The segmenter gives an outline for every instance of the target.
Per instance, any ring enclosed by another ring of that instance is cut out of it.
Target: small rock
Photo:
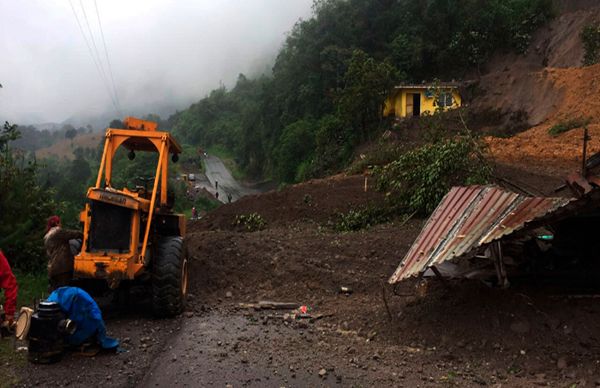
[[[568,365],[566,357],[560,357],[557,361],[557,367],[560,371],[561,370],[565,369]]]
[[[324,377],[328,374],[327,373],[326,369],[322,368],[321,370],[320,368],[318,375],[322,378],[326,378]]]
[[[524,320],[520,321],[517,321],[512,323],[510,326],[511,331],[512,331],[519,334],[525,334],[529,332],[530,330],[530,325],[528,321]]]
[[[188,318],[192,318],[194,316],[194,312],[190,311],[189,311],[185,313],[185,316]]]
[[[175,355],[173,355],[171,360],[172,362],[176,362],[177,360],[177,356]]]
[[[233,295],[231,291],[227,291],[226,293],[226,297],[228,298],[232,298],[233,296]]]
[[[353,293],[353,289],[350,287],[345,286],[341,286],[340,289],[340,293],[342,293],[348,295],[352,294]]]

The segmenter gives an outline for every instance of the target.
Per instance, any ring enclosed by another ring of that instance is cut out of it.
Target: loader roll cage
[[[111,182],[113,166],[113,159],[119,147],[123,146],[131,152],[139,151],[158,152],[158,159],[150,201],[148,220],[146,224],[140,257],[140,262],[144,262],[151,226],[151,221],[155,212],[159,186],[160,182],[159,207],[167,206],[168,200],[167,186],[168,182],[168,155],[172,154],[174,163],[178,160],[178,155],[182,152],[182,148],[168,132],[156,131],[157,123],[129,117],[124,120],[126,129],[119,129],[109,128],[106,133],[103,153],[95,186],[90,191],[97,189],[113,189]],[[102,179],[105,184],[101,187]]]

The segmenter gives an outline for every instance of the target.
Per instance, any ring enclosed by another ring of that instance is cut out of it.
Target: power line
[[[97,0],[94,0],[95,9],[102,40],[103,45],[107,63],[108,70],[112,84],[113,89],[115,98],[118,105],[120,108],[120,102],[118,96],[117,91],[114,80],[111,63],[109,57],[106,43],[104,35],[101,21],[97,4]]]
[[[107,81],[102,71],[99,63],[95,57],[89,42],[80,21],[74,6],[73,5],[72,0],[68,0],[70,5],[78,26],[81,34],[88,49],[89,54],[90,54],[102,81],[108,93],[112,103],[117,113],[121,115],[120,111],[113,96]]]
[[[91,43],[92,41],[92,46],[104,78],[108,84],[108,77],[104,68],[101,57],[94,38],[94,34],[92,31],[89,21],[87,17],[87,13],[83,4],[83,0],[79,0],[80,5],[88,31],[90,35]],[[117,106],[117,108],[120,112],[118,101],[116,97],[116,92],[113,87],[112,94],[113,98]]]

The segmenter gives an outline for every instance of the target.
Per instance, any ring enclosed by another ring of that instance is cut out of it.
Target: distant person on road
[[[218,201],[219,196],[219,192],[217,191],[216,190],[215,195],[215,196]]]
[[[74,258],[69,241],[83,238],[82,233],[78,231],[62,229],[59,216],[53,216],[48,219],[47,228],[47,232],[44,238],[44,244],[48,258],[49,258],[48,265],[49,291],[52,291],[60,287],[69,285],[73,277]]]
[[[215,181],[215,189],[218,190],[218,181]]]
[[[196,209],[194,206],[192,209],[192,220],[196,220],[198,218],[198,214]]]
[[[228,203],[231,203],[232,201],[232,195],[229,191],[227,194]]]
[[[5,302],[4,306],[5,318],[4,322],[0,322],[2,326],[12,330],[14,324],[14,316],[16,308],[16,304],[18,289],[17,282],[6,257],[0,249],[0,286],[4,291],[4,296]]]

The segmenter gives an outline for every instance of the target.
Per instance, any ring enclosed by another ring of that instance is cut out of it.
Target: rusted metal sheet
[[[477,249],[521,229],[526,225],[563,207],[573,200],[561,198],[528,197],[491,186],[470,186],[468,187],[455,187],[445,196],[428,221],[395,272],[389,280],[392,284],[420,273],[430,267],[448,260],[465,256]]]

